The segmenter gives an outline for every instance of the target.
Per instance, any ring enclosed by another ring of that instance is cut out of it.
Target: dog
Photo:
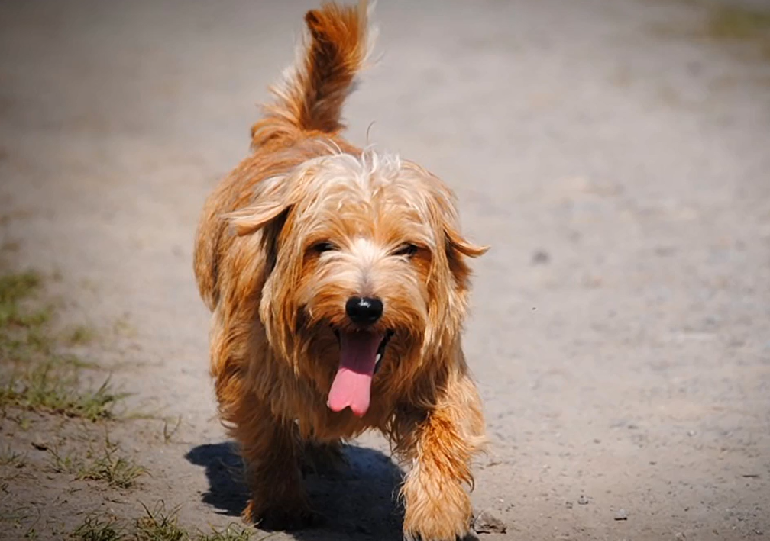
[[[472,459],[487,445],[482,404],[464,356],[460,335],[468,310],[471,271],[468,262],[489,249],[472,243],[461,234],[455,195],[439,178],[420,166],[395,155],[357,148],[342,137],[341,109],[370,53],[369,7],[363,2],[349,7],[328,3],[305,14],[308,32],[296,64],[280,84],[270,88],[275,98],[252,128],[250,154],[216,186],[205,202],[195,238],[193,265],[200,296],[212,313],[210,358],[220,418],[238,444],[251,496],[242,517],[267,529],[291,530],[311,526],[318,520],[301,485],[304,461],[341,459],[342,442],[371,429],[384,433],[406,472],[400,493],[404,508],[404,536],[426,540],[448,540],[468,534],[471,524]]]

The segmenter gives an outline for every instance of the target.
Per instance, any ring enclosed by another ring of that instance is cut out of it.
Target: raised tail
[[[367,2],[363,0],[356,5],[343,6],[333,3],[324,3],[320,9],[307,12],[305,19],[309,32],[309,41],[304,43],[300,55],[280,85],[271,86],[270,90],[277,98],[275,102],[264,106],[265,116],[252,127],[252,144],[256,147],[277,139],[294,138],[301,131],[337,132],[345,127],[341,121],[341,111],[344,101],[353,88],[357,72],[361,70],[369,52]]]

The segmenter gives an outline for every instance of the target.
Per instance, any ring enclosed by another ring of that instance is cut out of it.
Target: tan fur
[[[340,441],[374,428],[388,436],[408,472],[401,493],[406,507],[404,534],[426,540],[449,540],[468,532],[472,511],[466,487],[472,485],[471,461],[485,440],[481,403],[461,349],[461,330],[467,311],[470,272],[465,260],[487,251],[466,241],[460,233],[454,195],[439,179],[414,163],[354,147],[341,137],[340,110],[367,53],[366,7],[363,2],[354,8],[328,4],[305,15],[311,38],[303,57],[252,130],[252,153],[217,186],[204,205],[195,243],[194,268],[201,297],[212,311],[211,366],[221,417],[240,446],[252,495],[243,517],[276,528],[302,527],[314,519],[301,484],[300,465],[308,453],[335,457]],[[335,413],[326,405],[327,396],[341,356],[334,330],[351,327],[343,308],[348,297],[366,295],[380,297],[386,309],[376,328],[394,332],[371,388],[371,407],[359,418],[348,409]],[[407,242],[419,247],[412,256],[395,253]],[[320,242],[332,242],[336,249],[320,253],[313,248]]]

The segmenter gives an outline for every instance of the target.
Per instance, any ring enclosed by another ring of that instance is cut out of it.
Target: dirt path
[[[750,42],[732,48],[687,36],[687,29],[703,29],[709,10],[694,2],[606,0],[479,2],[382,0],[376,10],[382,61],[365,79],[346,111],[353,138],[361,143],[372,120],[371,141],[417,160],[445,178],[458,192],[469,237],[494,248],[476,264],[474,317],[467,330],[467,348],[486,403],[493,453],[479,464],[474,504],[504,519],[511,539],[737,540],[770,538],[770,65]],[[102,329],[121,327],[94,356],[118,366],[113,381],[134,394],[128,404],[183,421],[168,443],[156,421],[122,426],[114,435],[149,472],[139,486],[106,505],[118,516],[134,517],[145,503],[162,500],[192,527],[233,522],[244,498],[226,472],[235,463],[218,425],[207,370],[207,316],[194,287],[190,254],[197,215],[208,189],[246,152],[248,130],[265,89],[291,59],[302,14],[314,2],[7,2],[0,5],[0,205],[3,245],[16,265],[62,275],[54,289],[66,299],[68,314]],[[331,528],[296,535],[296,539],[399,539],[399,525],[388,501],[396,479],[384,442],[372,436],[350,451],[352,468],[339,479],[312,479],[314,499],[332,518]],[[74,525],[101,503],[97,496],[72,498],[43,512],[66,525]],[[44,508],[62,487],[38,485]]]

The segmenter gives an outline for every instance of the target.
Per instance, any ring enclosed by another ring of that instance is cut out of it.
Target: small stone
[[[587,505],[589,502],[588,498],[583,494],[581,494],[577,501],[578,504],[581,505]]]
[[[33,441],[31,444],[36,450],[43,451],[47,451],[49,448],[47,444],[42,442],[38,442]]]
[[[565,504],[567,509],[572,509],[573,507],[573,502],[569,501],[566,501]]]
[[[492,533],[501,534],[505,534],[507,530],[505,523],[500,519],[488,511],[482,511],[474,518],[473,529],[478,534],[488,534]]]
[[[549,253],[544,250],[537,250],[533,252],[531,259],[531,263],[534,265],[546,264],[550,262],[550,257]]]
[[[616,513],[614,519],[614,520],[619,521],[624,521],[628,519],[628,515],[627,511],[623,509],[619,509]]]

